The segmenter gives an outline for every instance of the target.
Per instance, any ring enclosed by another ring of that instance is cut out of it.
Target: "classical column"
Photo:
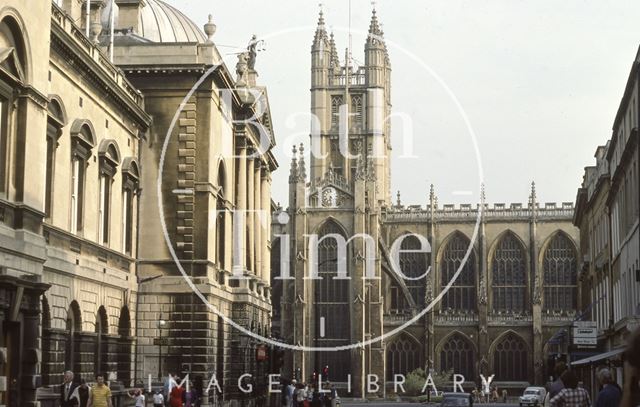
[[[262,253],[261,257],[262,263],[262,278],[266,285],[270,285],[270,272],[271,254],[269,245],[271,233],[271,183],[270,174],[265,166],[262,172],[261,185],[261,198],[262,202],[261,206],[264,213],[262,221],[262,239],[261,247]]]
[[[254,212],[254,234],[255,238],[252,243],[254,247],[254,265],[255,275],[261,280],[263,280],[262,271],[262,247],[263,243],[262,238],[262,222],[261,220],[263,215],[262,211],[261,190],[261,162],[256,158],[254,166],[254,210],[258,212]]]
[[[247,249],[248,251],[247,268],[255,275],[257,275],[255,265],[255,252],[254,248],[255,236],[254,223],[255,215],[254,211],[255,197],[255,187],[254,183],[255,173],[255,159],[249,156],[247,159],[247,190],[248,194],[247,201],[247,213],[246,217],[247,221],[248,239]],[[253,154],[252,150],[249,155]]]
[[[246,156],[247,154],[245,134],[236,136],[236,153],[237,151],[236,165],[238,169],[238,178],[236,181],[236,212],[234,218],[234,228],[233,243],[237,246],[233,248],[233,261],[234,275],[245,269],[246,250],[245,223],[246,219],[244,211],[247,207],[247,161]]]

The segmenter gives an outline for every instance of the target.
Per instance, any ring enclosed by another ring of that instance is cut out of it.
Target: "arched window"
[[[6,196],[10,175],[9,160],[9,149],[11,144],[12,134],[15,134],[15,129],[12,125],[18,115],[16,109],[20,109],[20,104],[15,105],[16,96],[25,84],[26,60],[26,51],[20,28],[16,21],[10,17],[5,17],[0,23],[0,71],[0,196]]]
[[[331,99],[331,123],[332,127],[334,127],[338,126],[340,118],[340,108],[343,104],[343,97],[341,96],[332,96]]]
[[[529,378],[529,371],[527,351],[527,346],[523,339],[513,333],[507,333],[497,344],[494,349],[493,361],[494,359],[493,371],[496,376],[496,381],[501,381],[505,380],[514,381],[527,381]]]
[[[326,235],[333,234],[344,235],[341,229],[334,222],[330,221],[323,225],[317,233],[319,237],[318,250],[318,275],[321,279],[313,281],[314,287],[315,342],[317,347],[332,347],[350,344],[350,330],[351,326],[350,315],[351,304],[350,297],[350,280],[340,279],[333,279],[337,276],[338,268],[338,247],[336,239]],[[350,350],[340,352],[316,352],[316,371],[321,372],[323,367],[329,366],[330,376],[331,381],[346,381],[351,368],[350,359]]]
[[[543,266],[544,274],[544,310],[560,311],[575,310],[577,306],[577,266],[576,255],[574,246],[567,236],[562,233],[558,233],[549,244],[544,254]]]
[[[424,305],[425,289],[425,277],[415,280],[419,276],[424,275],[428,266],[428,256],[425,252],[420,252],[421,248],[420,240],[414,236],[408,236],[403,239],[399,256],[399,266],[404,276],[400,275],[408,289],[417,307],[421,309]],[[407,305],[399,288],[393,283],[392,289],[395,293],[398,309],[406,308]]]
[[[65,361],[64,370],[70,370],[76,372],[81,372],[80,365],[81,362],[80,357],[80,349],[77,336],[82,328],[80,307],[76,301],[73,301],[70,306],[67,312],[66,331]]]
[[[440,369],[442,373],[451,370],[457,374],[462,374],[466,380],[475,380],[475,368],[476,360],[475,349],[468,339],[461,334],[455,333],[443,344],[440,350]]]
[[[98,243],[108,245],[110,236],[111,194],[113,179],[120,161],[120,154],[116,143],[112,140],[103,140],[100,144],[98,151],[100,160],[99,177],[99,209],[98,216],[99,220],[98,235]]]
[[[92,125],[89,121],[77,119],[72,123],[70,131],[72,142],[72,155],[71,159],[72,163],[71,174],[71,206],[70,231],[75,234],[79,234],[83,231],[84,221],[85,176],[88,161],[92,154],[91,150],[95,145],[95,132]]]
[[[444,310],[468,310],[477,311],[476,290],[476,277],[475,256],[472,250],[459,275],[446,294],[442,297],[441,308]],[[446,286],[453,278],[455,274],[460,267],[463,259],[469,247],[470,243],[466,237],[457,231],[446,245],[442,258],[441,289],[444,290]]]
[[[500,239],[492,260],[492,285],[493,309],[497,311],[513,311],[520,312],[524,311],[526,307],[527,291],[526,266],[524,250],[519,240],[510,231]]]
[[[386,349],[387,361],[387,379],[392,381],[395,374],[401,374],[406,376],[409,373],[419,368],[423,367],[422,359],[422,347],[405,335],[400,335],[397,339],[387,345]]]
[[[352,105],[351,108],[351,114],[353,118],[353,125],[358,128],[361,128],[363,123],[363,104],[362,95],[353,95],[351,98]]]
[[[137,214],[135,210],[136,206],[135,201],[139,191],[139,179],[140,175],[139,168],[136,158],[128,157],[123,160],[122,173],[123,177],[122,194],[123,209],[122,218],[122,248],[123,252],[129,255],[133,255],[134,242],[134,229],[135,221],[134,216]]]
[[[127,306],[121,308],[118,324],[118,333],[119,337],[118,342],[117,365],[117,374],[118,380],[125,384],[126,388],[130,385],[131,377],[131,356],[133,352],[132,345],[133,339],[131,335],[131,323],[129,310]]]
[[[425,287],[425,277],[415,281],[415,278],[426,273],[428,259],[426,253],[420,252],[421,248],[421,242],[414,236],[409,236],[403,240],[401,247],[402,250],[399,257],[399,261],[402,272],[409,279],[405,279],[407,287],[413,298],[416,305],[420,308],[424,305]]]
[[[51,100],[48,105],[48,114],[46,138],[46,143],[47,147],[46,154],[45,200],[45,214],[48,219],[52,215],[54,180],[56,150],[58,146],[58,140],[62,134],[62,130],[66,121],[66,116],[61,102],[57,96],[50,96]]]
[[[104,374],[108,371],[107,358],[108,349],[105,336],[108,334],[108,317],[105,309],[102,305],[98,310],[96,317],[95,330],[96,334],[94,348],[94,375],[99,373]]]
[[[219,190],[216,199],[216,208],[217,212],[216,217],[216,258],[220,271],[224,271],[226,266],[225,245],[226,241],[225,237],[226,229],[226,209],[225,196],[226,190],[225,173],[223,164],[221,161],[218,171],[218,184]]]

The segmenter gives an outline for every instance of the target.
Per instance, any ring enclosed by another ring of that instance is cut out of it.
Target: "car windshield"
[[[540,391],[538,390],[525,390],[524,394],[527,395],[539,395],[540,393]]]

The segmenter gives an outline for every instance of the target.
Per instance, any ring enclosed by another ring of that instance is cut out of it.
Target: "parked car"
[[[529,406],[540,406],[544,405],[544,401],[546,394],[546,389],[542,387],[527,387],[522,395],[519,399],[519,403],[520,407]]]
[[[470,393],[443,393],[441,404],[440,403],[441,407],[473,407],[473,399]]]

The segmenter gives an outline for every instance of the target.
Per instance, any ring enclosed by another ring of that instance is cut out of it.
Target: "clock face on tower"
[[[323,189],[321,193],[321,201],[322,207],[328,207],[326,208],[336,207],[337,205],[337,192],[335,188],[331,187],[326,187],[328,188]]]

